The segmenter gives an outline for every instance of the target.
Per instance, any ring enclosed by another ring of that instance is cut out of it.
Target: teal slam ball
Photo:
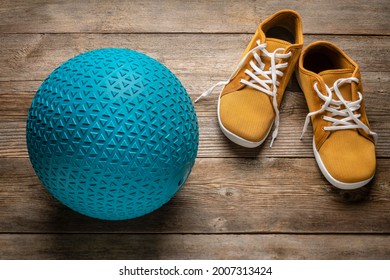
[[[53,196],[70,208],[80,213],[91,217],[108,220],[121,220],[135,218],[154,211],[170,200],[186,181],[194,164],[198,147],[198,125],[195,110],[187,92],[180,82],[170,70],[154,59],[138,52],[130,50],[109,48],[86,52],[67,61],[52,72],[41,85],[32,102],[28,115],[26,134],[28,151],[33,168],[43,184]]]

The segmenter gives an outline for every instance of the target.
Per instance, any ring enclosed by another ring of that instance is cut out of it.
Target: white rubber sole
[[[316,148],[314,138],[313,139],[313,151],[318,165],[321,171],[324,176],[328,181],[330,183],[334,186],[340,189],[347,190],[352,190],[360,188],[364,186],[370,182],[374,176],[366,180],[358,182],[352,183],[346,183],[339,181],[332,177],[328,171],[323,163],[319,154]]]
[[[219,95],[218,102],[218,107],[217,111],[218,113],[218,119],[219,125],[224,135],[231,141],[241,146],[248,148],[255,148],[259,146],[265,141],[269,134],[273,126],[273,124],[271,125],[269,130],[266,135],[263,139],[257,142],[255,142],[249,141],[233,133],[224,127],[224,126],[221,121],[220,114],[220,97]]]

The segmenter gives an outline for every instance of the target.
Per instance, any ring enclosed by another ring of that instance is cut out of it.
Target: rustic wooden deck
[[[390,4],[389,0],[299,1],[160,1],[144,0],[127,2],[121,1],[31,1],[0,0],[0,259],[245,259],[390,259],[390,253],[390,69]],[[376,177],[369,186],[354,192],[340,191],[330,186],[320,173],[312,154],[310,132],[301,142],[299,138],[307,111],[303,95],[294,78],[289,84],[281,110],[281,125],[278,137],[271,150],[268,141],[258,149],[246,149],[229,142],[219,130],[216,118],[217,93],[196,104],[200,130],[200,143],[198,157],[190,178],[177,196],[159,210],[138,219],[118,222],[101,221],[79,215],[59,203],[46,191],[34,173],[28,158],[25,139],[25,126],[28,109],[35,92],[45,77],[62,62],[84,51],[105,47],[120,47],[138,50],[152,56],[168,66],[184,84],[193,99],[217,81],[227,79],[260,21],[282,8],[293,8],[302,14],[306,44],[315,40],[328,40],[337,44],[359,63],[362,69],[366,105],[372,129],[380,134],[377,149],[378,164]]]

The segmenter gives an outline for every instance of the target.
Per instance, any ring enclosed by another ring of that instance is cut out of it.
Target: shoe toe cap
[[[225,129],[234,134],[248,141],[255,142],[260,142],[266,137],[273,123],[275,115],[271,102],[268,96],[264,94],[262,94],[255,90],[242,90],[223,95],[220,100],[219,113],[220,120]]]
[[[374,176],[376,167],[375,145],[369,140],[360,135],[355,131],[351,131],[347,133],[342,132],[328,140],[324,143],[319,152],[322,162],[331,177],[338,181],[347,184],[351,184],[361,182],[368,180]]]

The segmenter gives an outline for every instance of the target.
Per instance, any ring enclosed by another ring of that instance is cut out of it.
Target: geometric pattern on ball
[[[172,72],[159,62],[143,54],[128,49],[100,49],[81,54],[69,60],[53,71],[41,85],[34,98],[28,114],[27,127],[27,146],[31,162],[37,175],[45,187],[61,202],[77,212],[96,218],[111,220],[120,220],[134,218],[152,212],[170,200],[185,182],[194,164],[198,148],[198,126],[196,114],[192,103],[185,89]]]

